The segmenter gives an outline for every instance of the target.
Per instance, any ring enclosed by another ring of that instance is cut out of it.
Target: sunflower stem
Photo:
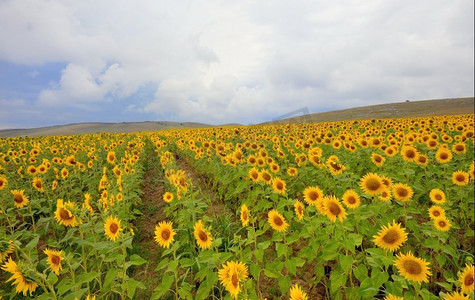
[[[175,267],[174,271],[175,283],[175,299],[178,299],[178,277],[177,270]],[[176,255],[176,247],[173,247],[173,254],[174,262],[177,262]]]

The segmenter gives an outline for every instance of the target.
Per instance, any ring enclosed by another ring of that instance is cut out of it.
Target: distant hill
[[[135,122],[113,123],[82,123],[63,125],[36,128],[32,129],[12,129],[0,130],[0,137],[37,136],[68,135],[74,135],[104,132],[113,133],[124,133],[142,131],[153,131],[176,128],[199,128],[210,127],[214,125],[200,123],[186,122],[181,123],[175,122],[160,121],[156,122]]]
[[[393,118],[416,117],[439,115],[474,114],[474,97],[467,97],[465,98],[459,98],[413,101],[385,104],[368,106],[325,112],[311,114],[262,123],[263,124],[311,123],[316,122],[329,122],[351,120],[359,120],[377,118]]]

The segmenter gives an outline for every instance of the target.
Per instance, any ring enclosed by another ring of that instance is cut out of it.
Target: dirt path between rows
[[[157,278],[157,274],[154,270],[160,261],[163,249],[158,246],[154,239],[155,226],[166,217],[163,211],[166,204],[162,199],[165,192],[165,187],[163,181],[163,176],[160,171],[160,164],[157,155],[154,151],[150,151],[145,158],[145,165],[144,182],[142,188],[143,193],[141,197],[142,202],[138,209],[143,213],[134,222],[136,231],[135,232],[134,251],[149,263],[135,270],[131,275],[134,279],[142,281],[147,288],[144,290],[137,290],[136,299],[149,299],[153,293],[155,287],[159,284],[161,279]]]

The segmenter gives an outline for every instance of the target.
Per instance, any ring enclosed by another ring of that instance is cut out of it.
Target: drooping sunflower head
[[[474,265],[468,265],[468,263],[461,273],[460,278],[459,276],[459,281],[461,284],[461,288],[462,292],[469,294],[473,294],[474,290],[474,271],[475,273]]]
[[[31,297],[39,285],[33,279],[26,275],[26,272],[24,266],[20,260],[18,264],[10,258],[2,267],[2,269],[12,274],[12,275],[6,282],[13,281],[11,285],[16,285],[16,294],[22,293],[24,297],[29,293]]]
[[[315,205],[318,200],[323,198],[323,193],[321,189],[319,187],[315,186],[313,187],[307,187],[304,191],[304,201],[310,205]]]
[[[211,247],[213,238],[212,238],[210,234],[204,227],[201,220],[199,220],[194,226],[194,235],[198,246],[202,249],[207,249]]]
[[[434,225],[438,231],[446,232],[446,231],[450,230],[451,226],[451,224],[449,220],[443,215],[444,216],[440,216],[433,219]]]
[[[294,209],[297,216],[299,220],[302,220],[304,215],[304,207],[302,203],[298,200],[296,200],[294,204]]]
[[[393,193],[395,199],[399,201],[405,202],[410,201],[413,195],[413,191],[411,187],[405,184],[400,183],[393,185],[392,192],[392,195]]]
[[[159,223],[155,227],[155,238],[154,238],[158,245],[164,248],[169,248],[171,243],[174,241],[174,237],[176,233],[173,229],[172,226],[172,222],[168,222],[164,221]]]
[[[75,206],[73,202],[68,201],[64,203],[63,199],[58,199],[57,202],[57,207],[55,213],[55,217],[58,223],[61,225],[74,227],[78,225],[78,221],[77,217],[75,217],[73,213],[74,209]]]
[[[13,198],[15,207],[20,208],[24,207],[25,206],[29,203],[29,199],[24,196],[24,190],[12,190],[11,193],[13,194]]]
[[[401,228],[401,224],[397,223],[393,220],[393,224],[388,223],[388,226],[382,226],[380,230],[377,235],[373,236],[373,240],[376,245],[381,248],[392,252],[397,250],[407,239],[407,234],[404,228]]]
[[[123,229],[120,224],[121,222],[117,217],[109,216],[106,220],[104,226],[104,230],[106,237],[110,240],[115,242],[115,240],[119,237],[120,233]]]
[[[284,181],[278,177],[275,177],[272,182],[273,188],[274,191],[279,194],[285,194],[286,190],[286,185]]]
[[[273,229],[279,232],[284,232],[288,226],[288,224],[285,219],[277,210],[274,209],[268,212],[268,222]]]
[[[452,174],[452,181],[455,185],[459,186],[463,186],[468,185],[469,181],[469,174],[466,172],[459,170]]]
[[[290,300],[306,300],[308,299],[307,295],[298,284],[296,284],[290,288]]]
[[[14,252],[15,248],[15,247],[12,240],[6,241],[8,240],[0,240],[0,263],[4,261],[9,255],[10,254]]]
[[[329,196],[327,196],[323,198],[323,209],[324,213],[332,222],[336,222],[337,217],[341,223],[345,218],[346,220],[346,212],[342,205],[340,203],[338,199],[333,195]]]
[[[244,204],[241,206],[240,217],[242,224],[242,226],[247,226],[249,223],[249,211],[246,205]]]
[[[47,258],[47,262],[52,271],[58,276],[61,269],[62,271],[62,267],[61,262],[64,258],[64,254],[63,251],[59,251],[47,249],[45,249],[44,252],[48,257]]]
[[[381,193],[385,187],[382,180],[380,176],[374,173],[369,173],[365,175],[360,179],[360,185],[363,190],[366,194],[373,195],[377,195]]]
[[[415,257],[410,251],[408,254],[399,253],[396,257],[394,264],[398,270],[401,275],[408,280],[414,281],[419,283],[422,282],[428,282],[428,276],[432,275],[428,266],[430,264],[426,260],[419,258]]]
[[[465,295],[462,293],[457,292],[454,292],[446,294],[443,300],[470,300],[470,296],[469,295]]]
[[[429,194],[430,200],[435,203],[437,204],[441,204],[445,203],[446,199],[446,195],[445,194],[442,190],[438,189],[432,189]]]
[[[359,195],[353,190],[351,189],[347,189],[349,190],[346,190],[342,197],[343,201],[343,204],[347,207],[351,209],[355,209],[360,206],[361,203]]]

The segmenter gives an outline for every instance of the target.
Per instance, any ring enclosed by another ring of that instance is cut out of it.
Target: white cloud
[[[200,3],[189,1],[158,2],[140,1],[7,0],[0,2],[0,40],[9,42],[0,45],[0,59],[23,64],[42,64],[52,62],[67,62],[59,81],[44,89],[39,96],[39,104],[51,107],[62,106],[89,107],[95,103],[127,99],[149,83],[156,85],[155,97],[146,103],[125,103],[126,112],[154,112],[158,116],[172,116],[175,120],[211,122],[255,122],[305,106],[318,110],[322,107],[340,108],[411,99],[423,99],[473,95],[474,66],[473,53],[473,1],[408,1],[292,1],[225,1],[211,0]]]

